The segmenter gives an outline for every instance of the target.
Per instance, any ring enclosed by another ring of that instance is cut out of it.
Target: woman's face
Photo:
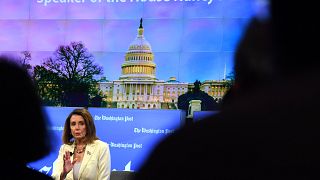
[[[72,115],[70,119],[70,124],[71,132],[74,138],[78,140],[85,138],[86,134],[86,125],[84,120],[82,116],[78,115]]]

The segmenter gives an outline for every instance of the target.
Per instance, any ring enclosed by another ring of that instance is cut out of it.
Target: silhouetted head
[[[273,54],[271,33],[271,29],[269,21],[261,21],[255,18],[254,17],[249,24],[237,47],[235,55],[235,85],[234,90],[240,93],[246,93],[251,90],[259,86],[270,83],[274,79],[275,73],[275,66],[273,60]]]
[[[236,50],[234,62],[235,64],[235,78],[233,86],[229,89],[222,99],[221,106],[222,107],[237,100],[242,95],[249,94],[257,88],[271,83],[276,76],[276,71],[274,61],[273,62],[274,57],[273,55],[271,27],[270,22],[267,20],[262,21],[256,18],[253,18],[247,27],[244,33],[239,42]]]
[[[33,83],[27,71],[17,64],[13,58],[0,56],[0,100],[1,128],[0,132],[1,142],[1,159],[25,163],[37,160],[48,154],[51,148],[47,130],[48,126],[47,120],[42,110],[41,104]]]
[[[316,45],[319,39],[320,33],[320,22],[318,18],[319,7],[316,5],[316,1],[307,1],[309,2],[294,0],[271,0],[271,15],[273,31],[275,36],[275,41],[274,45],[276,54],[277,56],[275,60],[279,68],[279,71],[283,73],[283,75],[290,75],[298,73],[302,71],[308,71],[314,68],[318,69],[320,65],[319,56],[319,47]]]

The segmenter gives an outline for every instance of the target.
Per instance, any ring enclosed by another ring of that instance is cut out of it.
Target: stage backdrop
[[[175,131],[175,130],[183,125],[185,117],[185,112],[178,110],[138,110],[102,108],[88,108],[93,117],[97,130],[97,134],[99,138],[109,144],[112,162],[111,165],[112,170],[122,170],[133,171],[137,170],[144,161],[155,146],[161,140]],[[48,156],[38,161],[30,163],[29,166],[51,176],[52,172],[52,166],[58,155],[59,149],[62,143],[61,137],[62,137],[64,122],[68,115],[75,107],[44,107],[44,110],[48,117],[50,124],[49,131],[52,139],[50,140],[54,148]]]
[[[193,121],[196,122],[204,119],[209,117],[210,116],[214,115],[215,114],[219,112],[217,111],[194,111],[193,114]]]

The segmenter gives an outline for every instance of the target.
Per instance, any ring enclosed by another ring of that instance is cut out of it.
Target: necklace
[[[76,145],[75,149],[75,152],[78,154],[80,154],[85,151],[86,145],[84,146],[83,147],[78,149]]]

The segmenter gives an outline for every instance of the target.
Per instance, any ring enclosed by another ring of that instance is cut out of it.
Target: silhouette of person
[[[2,144],[0,149],[1,159],[0,171],[1,175],[1,179],[52,179],[52,178],[42,173],[27,166],[28,163],[41,159],[50,152],[51,148],[49,136],[47,129],[48,125],[45,115],[42,110],[40,99],[37,94],[33,83],[27,71],[20,66],[15,59],[8,56],[0,56],[0,103],[1,125],[2,129],[0,132],[2,138],[1,142]]]
[[[83,108],[79,108],[73,110],[66,119],[62,139],[64,144],[61,145],[58,157],[54,164],[52,176],[56,179],[85,179],[110,180],[111,164],[110,152],[108,144],[98,139],[96,135],[96,130],[93,119],[90,113],[87,109]]]
[[[226,105],[237,99],[237,97],[247,94],[249,94],[254,91],[261,86],[272,83],[276,77],[277,78],[275,65],[273,61],[272,39],[271,36],[271,25],[269,20],[261,20],[255,17],[254,17],[249,24],[246,31],[242,37],[238,45],[237,50],[235,54],[235,68],[234,70],[235,74],[235,78],[234,83],[224,96],[222,100],[222,108]]]
[[[220,113],[189,126],[181,128],[158,145],[136,175],[137,180],[156,179],[182,179],[187,180],[195,179],[199,180],[206,179],[226,180],[230,179],[257,179],[262,180],[273,179],[319,179],[320,143],[320,123],[317,119],[320,99],[320,87],[319,54],[316,50],[317,46],[310,46],[310,40],[319,38],[319,21],[317,20],[315,4],[284,0],[285,1],[271,0],[271,22],[272,54],[271,63],[275,63],[275,72],[277,77],[274,81],[260,85],[249,93],[245,93],[230,102]]]

